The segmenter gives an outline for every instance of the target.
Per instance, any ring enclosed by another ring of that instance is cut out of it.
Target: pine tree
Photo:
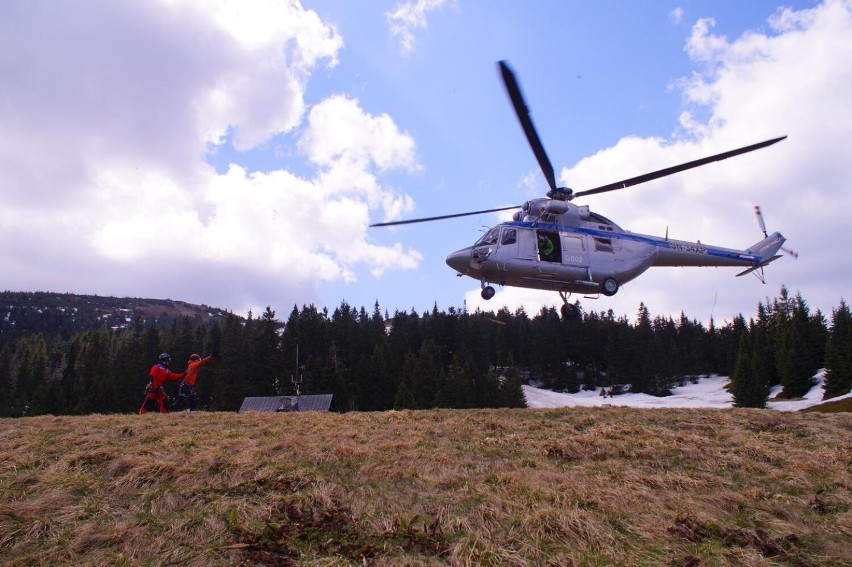
[[[404,379],[399,382],[394,401],[393,410],[411,409],[415,409],[417,405],[414,395],[406,380]]]
[[[734,401],[734,406],[739,407],[765,408],[768,397],[768,386],[766,382],[765,371],[761,368],[763,364],[762,356],[755,353],[760,351],[761,347],[759,343],[763,340],[753,321],[748,332],[741,335],[735,367],[730,386]]]
[[[731,323],[720,328],[717,332],[717,336],[714,342],[715,346],[714,356],[715,362],[715,369],[721,376],[732,376],[735,370],[736,361],[740,342],[742,336],[747,330],[746,321],[742,315],[738,313],[733,319]]]
[[[636,393],[645,393],[654,394],[654,372],[656,361],[651,358],[651,347],[654,334],[649,309],[640,301],[636,322],[632,328],[630,344],[631,348],[630,354],[632,371],[630,375],[630,391]]]
[[[246,325],[245,332],[249,363],[247,370],[250,374],[246,381],[252,392],[257,392],[261,395],[274,395],[276,378],[281,376],[285,371],[285,362],[281,356],[279,332],[281,325],[275,318],[275,312],[268,306],[259,319],[254,320],[252,325]]]
[[[798,293],[794,300],[787,300],[787,316],[783,321],[779,336],[780,343],[776,356],[776,360],[783,389],[781,396],[785,398],[797,398],[805,395],[814,384],[813,376],[819,368],[814,361],[819,357],[814,357],[812,352],[816,345],[812,344],[813,329],[808,306]]]
[[[632,330],[626,318],[622,317],[616,319],[607,319],[602,321],[601,330],[601,341],[604,346],[603,353],[604,353],[602,365],[603,375],[599,376],[593,365],[591,379],[587,379],[587,383],[594,386],[612,386],[616,384],[628,384],[632,376],[634,360],[630,343]]]
[[[521,380],[516,368],[512,365],[507,368],[504,374],[501,378],[499,387],[500,401],[500,405],[503,407],[518,408],[527,407],[526,401]]]
[[[472,397],[468,403],[468,407],[477,408],[481,407],[492,408],[501,406],[500,398],[499,383],[498,378],[494,372],[477,367],[471,359],[466,364],[464,371],[470,375],[473,386]]]
[[[0,416],[5,417],[9,417],[15,415],[13,408],[16,397],[16,389],[12,371],[12,348],[10,344],[3,344],[0,348],[0,391],[4,392],[4,395],[0,396]]]
[[[115,379],[114,408],[110,411],[125,412],[133,412],[138,409],[141,402],[143,389],[148,380],[147,370],[144,363],[147,359],[143,343],[143,332],[140,327],[120,333],[116,338],[113,346],[115,354],[112,358],[113,362],[111,372]]]
[[[852,388],[852,313],[845,301],[841,300],[840,306],[832,312],[832,320],[826,347],[825,360],[826,369],[825,376],[825,390],[824,399],[835,397],[849,392]]]
[[[424,340],[416,354],[409,357],[406,366],[406,373],[418,408],[425,409],[433,407],[444,372],[440,361],[440,351],[435,341],[431,337]]]
[[[47,381],[49,376],[49,369],[46,343],[43,335],[39,333],[31,336],[26,336],[19,342],[17,356],[18,362],[15,380],[16,386],[16,397],[13,403],[17,406],[16,415],[31,415],[41,413],[40,408],[32,408],[33,396],[37,389]]]
[[[440,384],[434,402],[435,407],[450,408],[460,408],[469,407],[470,401],[473,397],[474,386],[471,380],[472,374],[469,370],[469,362],[463,355],[455,353],[448,372],[441,377]]]
[[[387,344],[383,341],[379,341],[373,346],[371,355],[366,360],[365,364],[366,368],[363,376],[357,386],[357,398],[360,409],[368,411],[392,409],[393,405],[395,390],[392,386],[387,360]]]
[[[86,386],[84,395],[80,398],[80,408],[83,413],[108,413],[116,410],[116,386],[113,371],[113,334],[109,329],[100,329],[86,334],[79,357],[76,362],[78,375]]]

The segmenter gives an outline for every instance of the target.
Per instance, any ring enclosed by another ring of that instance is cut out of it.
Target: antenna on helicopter
[[[755,205],[754,209],[758,222],[760,228],[766,239],[768,236],[766,226],[763,218],[761,210],[759,205]],[[791,249],[782,246],[781,249],[783,251],[794,258],[794,259],[798,259],[798,253]]]

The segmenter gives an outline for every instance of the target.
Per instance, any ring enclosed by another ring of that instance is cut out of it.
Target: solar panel
[[[249,411],[264,412],[277,412],[281,406],[282,396],[272,396],[270,397],[245,397],[238,412],[239,413],[244,413]]]
[[[243,413],[251,411],[257,412],[308,411],[329,411],[331,403],[333,398],[333,394],[319,394],[315,395],[287,396],[245,397],[237,413]]]
[[[333,394],[320,394],[316,395],[309,395],[293,396],[292,399],[295,411],[329,411],[333,396]]]

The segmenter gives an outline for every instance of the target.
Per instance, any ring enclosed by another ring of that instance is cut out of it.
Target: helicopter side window
[[[512,228],[504,229],[502,238],[501,245],[506,245],[513,244],[517,242],[517,233],[516,229]]]
[[[612,242],[612,238],[594,237],[595,249],[599,252],[606,252],[613,253]]]
[[[498,240],[500,231],[499,227],[493,228],[480,239],[474,246],[491,245],[496,244]]]
[[[584,250],[583,241],[581,237],[562,235],[562,240],[563,250],[567,252],[583,252]]]

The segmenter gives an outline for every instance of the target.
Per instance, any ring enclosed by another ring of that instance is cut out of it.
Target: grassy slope
[[[357,564],[390,565],[474,564],[479,565],[852,565],[852,416],[848,414],[804,414],[751,410],[644,410],[595,407],[591,409],[437,411],[335,414],[195,414],[46,417],[0,420],[0,562],[5,565],[35,564],[232,565],[236,564],[315,565]]]
[[[811,407],[801,411],[808,412],[836,413],[838,412],[852,412],[852,398],[845,398],[841,400],[829,400],[819,405]]]

